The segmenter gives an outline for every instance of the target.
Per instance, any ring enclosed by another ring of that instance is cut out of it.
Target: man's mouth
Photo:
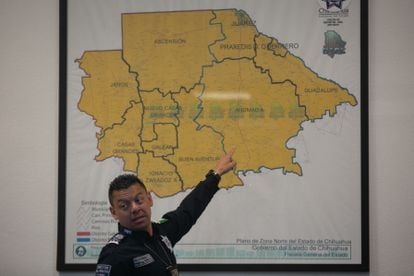
[[[142,223],[146,218],[146,216],[140,216],[132,218],[132,222],[136,224]]]

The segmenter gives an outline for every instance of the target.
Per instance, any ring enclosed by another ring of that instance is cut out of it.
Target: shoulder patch
[[[111,269],[111,265],[103,264],[98,264],[96,268],[96,271],[95,276],[109,276],[110,274]]]
[[[119,245],[119,243],[123,240],[125,236],[123,234],[119,233],[115,235],[108,241],[108,244],[115,244]]]
[[[161,218],[159,222],[159,224],[162,224],[167,222],[169,220],[165,218]]]

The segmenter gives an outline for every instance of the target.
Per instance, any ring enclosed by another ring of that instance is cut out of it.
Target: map
[[[220,183],[222,188],[230,188],[244,185],[239,175],[249,172],[259,172],[263,169],[281,169],[284,174],[304,175],[301,164],[296,161],[296,149],[287,145],[291,138],[297,137],[305,121],[312,123],[326,116],[335,117],[339,105],[357,106],[358,102],[353,94],[334,80],[326,79],[307,66],[301,58],[291,53],[278,39],[261,32],[247,13],[241,9],[213,9],[205,10],[130,13],[122,13],[122,49],[112,50],[88,50],[76,61],[85,74],[82,78],[83,89],[78,105],[79,110],[91,116],[95,125],[100,130],[96,134],[98,154],[94,158],[98,162],[113,158],[122,159],[124,171],[136,173],[151,191],[159,197],[169,197],[194,187],[194,181],[215,165],[216,161],[233,146],[237,148],[234,158],[238,163],[234,171],[225,175]]]
[[[364,216],[367,194],[364,188],[367,164],[365,132],[367,86],[364,68],[366,29],[362,28],[365,11],[360,0],[333,1],[321,0],[215,0],[205,1],[165,0],[138,1],[118,0],[69,0],[61,17],[67,23],[61,25],[62,38],[67,38],[62,68],[67,70],[62,79],[60,130],[60,149],[65,150],[59,161],[59,205],[59,241],[64,240],[58,255],[62,263],[81,269],[89,269],[95,265],[102,248],[118,230],[116,221],[109,212],[108,185],[118,175],[128,173],[137,174],[151,193],[154,204],[150,215],[154,222],[160,221],[166,213],[174,210],[224,154],[235,148],[236,167],[221,178],[220,188],[190,231],[175,245],[174,252],[179,265],[188,270],[250,270],[284,269],[286,265],[318,265],[318,269],[326,270],[326,265],[359,265],[364,257]]]

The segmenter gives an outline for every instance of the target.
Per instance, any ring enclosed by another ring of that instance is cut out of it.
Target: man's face
[[[130,186],[129,188],[116,191],[112,192],[112,200],[113,206],[110,207],[111,214],[122,226],[135,231],[146,231],[152,234],[151,223],[151,208],[153,204],[152,198],[149,192],[148,194],[143,187],[137,183]]]

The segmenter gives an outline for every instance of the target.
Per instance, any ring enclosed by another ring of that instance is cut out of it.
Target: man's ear
[[[148,198],[150,202],[150,207],[154,206],[153,205],[153,202],[151,192],[146,193],[148,194]]]
[[[118,220],[115,209],[114,209],[111,205],[109,209],[112,215],[115,220]]]

